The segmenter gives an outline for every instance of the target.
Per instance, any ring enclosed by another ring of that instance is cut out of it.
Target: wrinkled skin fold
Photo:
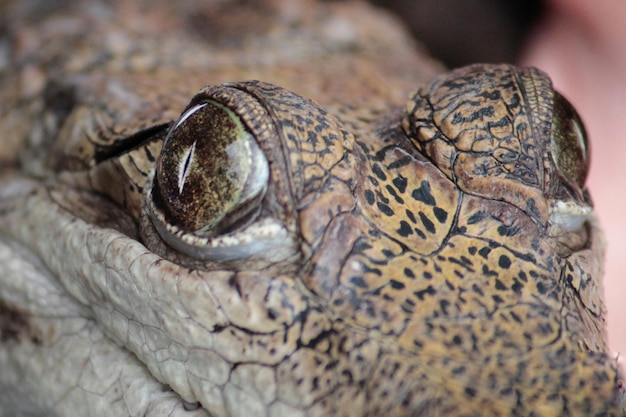
[[[542,71],[502,65],[475,65],[446,72],[419,50],[390,17],[359,3],[149,3],[76,3],[63,10],[35,1],[4,8],[6,61],[0,80],[1,172],[0,191],[0,415],[114,416],[624,416],[623,376],[607,347],[601,281],[604,244],[584,182],[589,166],[588,139],[578,116]]]

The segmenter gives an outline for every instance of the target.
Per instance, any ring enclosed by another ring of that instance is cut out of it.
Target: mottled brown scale
[[[419,148],[466,192],[484,197],[507,201],[519,206],[533,216],[538,216],[544,221],[547,216],[547,206],[533,208],[530,204],[540,204],[543,186],[548,180],[545,173],[544,160],[549,144],[535,137],[543,133],[534,125],[529,100],[525,96],[524,77],[531,78],[523,72],[512,72],[506,67],[494,67],[486,72],[476,65],[457,76],[443,77],[433,84],[430,91],[418,93],[414,103],[408,109],[409,117],[404,128],[413,135]],[[536,70],[526,70],[531,73]]]
[[[28,32],[11,57],[12,74],[2,81],[0,116],[8,144],[22,141],[21,164],[0,188],[0,234],[31,251],[54,284],[76,300],[76,308],[119,349],[127,352],[184,405],[217,416],[599,416],[623,416],[622,374],[607,347],[601,281],[602,239],[584,183],[589,162],[586,138],[578,116],[541,71],[504,65],[474,65],[436,76],[441,69],[416,52],[394,23],[358,2],[232,4],[232,21],[223,14],[222,4],[188,4],[181,9],[163,1],[145,10],[138,4],[107,6],[105,16],[79,4],[71,6],[76,25],[55,33],[54,14],[38,23],[50,46],[36,59],[34,53],[43,41]],[[3,338],[45,357],[48,351],[13,336],[15,326],[3,324],[10,335],[0,339],[0,366],[24,360]],[[230,155],[226,148],[244,137],[249,154]],[[72,415],[63,401],[55,398],[47,412]],[[259,19],[248,33],[235,16]],[[268,177],[258,175],[256,161],[266,161]],[[256,193],[245,193],[254,178],[263,180]],[[13,399],[0,393],[0,415]],[[146,398],[124,397],[124,404],[142,404]],[[79,388],[89,391],[88,371]],[[14,196],[24,183],[30,192]],[[9,285],[0,273],[0,290]]]

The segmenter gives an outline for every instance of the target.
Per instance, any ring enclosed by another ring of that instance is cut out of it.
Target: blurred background
[[[588,183],[595,204],[595,208],[605,232],[607,244],[607,258],[604,284],[605,298],[608,311],[609,343],[614,351],[621,354],[622,362],[626,355],[626,212],[626,88],[626,2],[622,0],[547,0],[543,1],[495,0],[437,0],[393,1],[371,0],[376,4],[393,10],[408,24],[416,38],[435,56],[451,67],[477,62],[510,62],[525,66],[535,66],[547,72],[555,85],[576,107],[585,123],[591,143],[592,162]]]
[[[519,0],[427,0],[404,1],[400,0],[385,1],[381,0],[371,0],[375,4],[392,10],[407,23],[415,37],[427,47],[431,53],[450,67],[454,67],[477,62],[514,62],[519,59],[525,40],[533,27],[542,16],[545,6],[540,0],[523,1]]]

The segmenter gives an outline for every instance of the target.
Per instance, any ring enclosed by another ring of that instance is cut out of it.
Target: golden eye
[[[589,168],[589,151],[586,132],[583,124],[579,116],[573,106],[562,95],[555,91],[554,94],[554,105],[553,109],[551,138],[552,158],[561,174],[566,178],[576,184],[582,189],[585,183]]]
[[[265,193],[269,178],[269,164],[263,152],[252,135],[237,115],[223,104],[208,99],[190,105],[173,127],[167,137],[157,163],[153,191],[154,202],[161,207],[167,222],[183,230],[202,236],[209,236],[236,228],[251,221],[260,210],[260,202]]]

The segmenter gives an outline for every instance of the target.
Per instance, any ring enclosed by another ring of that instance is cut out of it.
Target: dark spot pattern
[[[336,314],[384,334],[396,334],[404,348],[415,351],[431,366],[448,375],[462,391],[465,405],[479,402],[499,404],[488,411],[490,415],[534,415],[535,411],[526,401],[545,404],[548,415],[559,415],[563,409],[562,399],[568,397],[567,409],[592,409],[594,402],[611,415],[618,415],[609,406],[613,380],[604,386],[605,399],[599,402],[588,389],[583,400],[575,395],[580,385],[588,386],[576,363],[602,363],[600,371],[616,377],[616,368],[598,345],[588,353],[580,352],[578,343],[585,343],[582,321],[592,319],[580,307],[569,306],[577,312],[562,319],[563,302],[570,303],[562,287],[563,282],[574,282],[569,273],[559,282],[564,261],[557,253],[540,222],[547,220],[541,186],[537,180],[544,165],[538,137],[532,137],[522,100],[532,100],[520,92],[520,83],[534,83],[511,76],[497,77],[510,70],[495,67],[487,85],[471,83],[472,70],[448,81],[436,81],[430,92],[418,93],[413,104],[409,104],[403,127],[411,142],[430,160],[412,159],[389,145],[374,146],[364,155],[378,182],[361,181],[359,190],[365,197],[361,206],[368,221],[366,227],[378,229],[379,241],[358,256],[358,260],[367,266],[379,258],[376,247],[396,248],[386,257],[382,275],[363,274],[363,287],[354,288],[360,311],[339,310]],[[451,120],[433,123],[434,113],[450,108],[454,102],[459,110],[445,115]],[[501,396],[495,401],[486,387],[498,387]],[[542,352],[539,357],[523,355],[523,352]],[[476,415],[484,415],[487,410],[476,408]],[[400,300],[396,291],[409,295]],[[468,91],[458,97],[458,90]],[[451,129],[444,134],[438,129]],[[510,354],[511,360],[500,359]]]
[[[557,246],[549,226],[551,199],[558,195],[584,196],[582,190],[570,190],[550,158],[550,133],[553,89],[542,72],[487,65],[464,68],[440,77],[418,91],[402,113],[398,106],[408,90],[371,101],[366,99],[382,89],[367,83],[378,78],[355,75],[361,96],[356,99],[314,97],[321,105],[279,86],[262,82],[240,82],[206,87],[224,107],[236,113],[270,162],[270,182],[263,198],[242,204],[258,205],[254,219],[234,225],[229,232],[244,232],[258,220],[278,226],[284,234],[259,254],[241,259],[194,259],[163,243],[142,209],[141,195],[170,121],[159,119],[154,131],[144,122],[140,136],[117,134],[98,149],[99,160],[85,162],[115,166],[88,170],[94,193],[108,196],[136,221],[145,249],[162,258],[140,277],[149,283],[145,307],[158,321],[171,312],[183,312],[185,326],[201,328],[183,336],[170,334],[180,323],[158,328],[160,341],[148,341],[134,350],[138,359],[148,358],[173,388],[186,370],[185,383],[202,405],[227,403],[240,414],[250,412],[248,400],[264,415],[411,416],[415,415],[488,416],[618,416],[618,368],[605,347],[602,308],[593,258],[575,246]],[[152,349],[152,342],[170,347],[188,346],[207,368],[166,367],[168,349]],[[19,340],[24,320],[0,305],[0,346]],[[308,85],[343,85],[351,80],[328,78],[321,83],[297,83],[288,87],[310,92]],[[171,287],[176,295],[167,309],[151,304],[163,299]],[[114,307],[133,318],[135,304],[119,303]],[[209,373],[225,368],[220,378],[198,378],[198,368]],[[109,177],[120,179],[115,191],[103,185]],[[85,139],[82,149],[87,154],[94,144]],[[294,78],[304,67],[286,71]],[[215,75],[202,67],[202,77]]]
[[[436,202],[435,199],[431,193],[430,184],[427,180],[423,180],[418,188],[414,189],[411,194],[414,199],[427,205],[431,206],[435,206]]]

